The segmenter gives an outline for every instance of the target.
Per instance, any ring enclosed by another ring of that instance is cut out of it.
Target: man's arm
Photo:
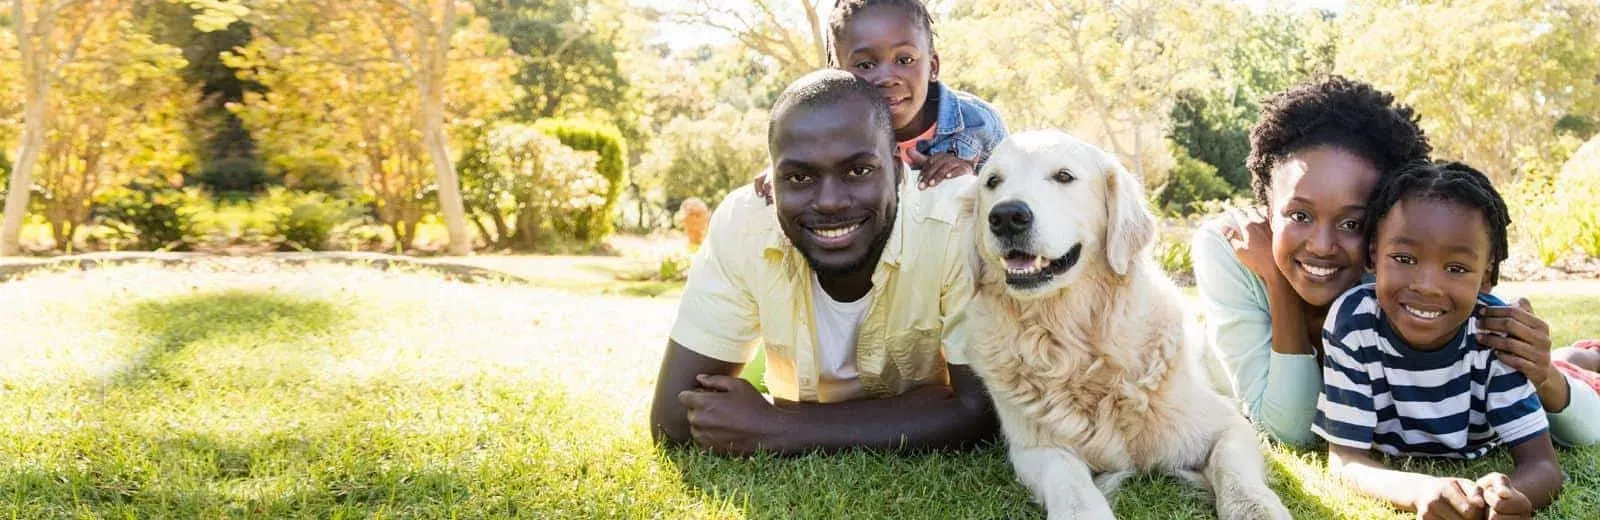
[[[700,374],[736,376],[742,371],[744,364],[726,362],[699,354],[670,339],[658,375],[650,419],[652,437],[658,442],[665,442],[677,445],[687,444],[693,441],[686,410],[680,402],[679,395],[684,392],[701,388],[696,379]]]
[[[693,375],[689,380],[694,388],[677,393],[675,403],[669,385],[658,385],[655,424],[671,439],[685,431],[697,444],[723,454],[750,454],[763,451],[781,454],[801,454],[815,451],[832,452],[861,447],[891,451],[915,451],[969,446],[994,436],[997,424],[988,397],[977,376],[966,365],[950,365],[952,385],[925,385],[894,397],[838,403],[770,403],[748,382],[729,375]]]
[[[991,401],[979,378],[968,365],[949,365],[951,385],[926,385],[894,397],[829,404],[805,403],[790,403],[777,406],[790,428],[781,436],[775,450],[784,453],[801,453],[815,450],[836,451],[853,447],[864,447],[894,451],[917,451],[969,447],[981,441],[993,438],[999,429]]]

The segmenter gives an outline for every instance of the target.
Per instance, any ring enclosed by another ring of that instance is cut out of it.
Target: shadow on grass
[[[229,291],[193,295],[138,303],[116,317],[133,326],[139,337],[147,338],[145,347],[135,354],[133,360],[110,378],[113,387],[136,386],[139,382],[174,376],[164,369],[165,361],[193,346],[224,341],[246,341],[254,344],[291,342],[308,335],[322,335],[336,330],[350,319],[349,311],[328,302],[298,298],[266,292]]]

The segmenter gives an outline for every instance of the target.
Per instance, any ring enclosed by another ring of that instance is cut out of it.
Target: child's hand
[[[767,205],[773,205],[772,186],[765,171],[754,178],[752,181],[753,188],[756,194],[764,199]]]
[[[930,157],[921,153],[913,147],[907,151],[908,158],[912,161],[910,166],[920,171],[918,188],[924,190],[934,187],[946,180],[965,175],[976,175],[976,169],[974,164],[960,158],[953,153],[936,154]]]
[[[1482,489],[1473,481],[1457,478],[1440,478],[1435,480],[1435,485],[1422,490],[1422,494],[1414,502],[1418,520],[1476,520],[1484,517],[1487,505],[1484,499]]]
[[[1491,520],[1531,519],[1534,509],[1530,500],[1525,494],[1512,487],[1508,477],[1501,473],[1496,472],[1483,476],[1476,483],[1482,490],[1488,513],[1487,518]]]

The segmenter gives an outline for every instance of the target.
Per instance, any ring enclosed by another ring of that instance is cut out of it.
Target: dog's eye
[[[1055,172],[1052,177],[1053,180],[1064,184],[1072,182],[1076,179],[1071,173],[1071,172],[1065,169],[1062,169]]]
[[[1000,184],[1002,180],[1000,176],[995,174],[991,174],[985,181],[985,187],[988,189],[994,189]]]

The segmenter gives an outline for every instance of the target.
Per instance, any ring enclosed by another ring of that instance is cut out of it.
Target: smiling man
[[[747,186],[730,193],[713,214],[708,239],[694,259],[657,382],[650,422],[657,440],[697,444],[721,453],[834,451],[854,447],[912,450],[965,446],[993,436],[997,428],[988,397],[960,351],[965,337],[959,311],[970,298],[972,282],[959,238],[960,203],[956,194],[974,178],[956,178],[930,190],[902,189],[905,166],[896,158],[890,112],[876,87],[843,71],[825,70],[808,74],[787,87],[774,105],[768,136],[775,204],[769,206]],[[760,348],[765,348],[770,401],[738,375]]]

